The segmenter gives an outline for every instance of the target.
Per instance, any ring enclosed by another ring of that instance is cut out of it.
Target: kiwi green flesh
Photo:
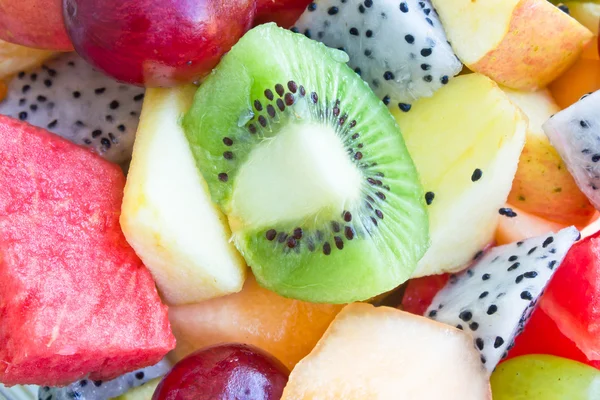
[[[394,288],[408,279],[428,246],[428,224],[423,191],[397,125],[387,109],[362,80],[345,63],[348,59],[343,53],[269,23],[252,29],[238,42],[199,88],[192,107],[182,122],[198,167],[206,180],[213,199],[228,216],[235,244],[250,266],[260,284],[284,296],[313,302],[344,303],[367,299]]]

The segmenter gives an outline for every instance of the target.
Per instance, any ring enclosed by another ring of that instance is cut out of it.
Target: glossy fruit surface
[[[243,342],[260,348],[276,357],[290,370],[311,351],[342,307],[341,305],[310,303],[283,297],[260,286],[252,274],[248,274],[243,288],[240,292],[188,305],[169,308],[169,317],[173,331],[177,338],[177,347],[171,354],[171,359],[176,362],[196,351],[219,343],[232,342]]]
[[[287,381],[289,372],[278,360],[259,349],[248,345],[240,344],[223,344],[201,350],[180,361],[163,379],[157,388],[153,396],[152,400],[212,400],[216,399],[225,400],[279,400]]]
[[[504,210],[509,210],[513,212],[509,214],[505,213],[499,220],[495,235],[495,240],[497,245],[502,245],[526,239],[527,238],[542,235],[548,232],[556,232],[565,227],[565,225],[550,221],[526,212],[509,204],[505,204]]]
[[[600,233],[596,233],[574,245],[568,254],[546,291],[541,303],[541,307],[557,324],[560,330],[568,337],[573,340],[586,356],[592,360],[600,360],[600,298]]]
[[[252,24],[255,8],[254,0],[237,0],[227,1],[205,0],[64,0],[64,16],[68,32],[78,53],[88,60],[91,64],[120,81],[147,86],[170,86],[180,83],[195,81],[208,73],[219,61],[222,55],[230,49]]]
[[[531,355],[513,359],[498,366],[491,377],[493,400],[596,400],[600,398],[600,371],[580,363],[559,357],[543,355]]]
[[[63,51],[69,51],[73,48],[64,26],[62,15],[62,0],[0,0],[0,39],[13,43],[33,48]]]
[[[513,347],[508,353],[507,360],[523,355],[536,354],[543,354],[552,355],[565,358],[587,364],[596,368],[600,369],[600,361],[590,361],[576,345],[573,341],[564,335],[559,329],[556,323],[539,307],[534,312],[526,325],[524,330],[516,339]]]
[[[276,22],[280,27],[289,28],[296,22],[307,6],[312,1],[308,0],[257,0],[256,11],[256,18],[254,24],[257,25],[268,22]]]
[[[402,310],[419,315],[423,315],[426,310],[431,304],[435,296],[446,284],[449,278],[449,274],[444,274],[440,275],[434,275],[417,278],[412,279],[408,281],[403,297],[401,306]]]

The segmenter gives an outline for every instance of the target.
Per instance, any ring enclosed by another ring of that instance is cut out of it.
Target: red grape
[[[147,86],[170,86],[199,79],[211,71],[221,58],[253,24],[256,0],[64,0],[63,9],[67,30],[77,52],[94,66],[120,81]]]
[[[248,345],[238,344],[223,344],[206,348],[190,355],[179,362],[174,367],[163,379],[158,386],[151,400],[279,400],[287,381],[289,372],[277,359],[257,348]]]
[[[311,1],[312,0],[257,0],[255,26],[267,22],[275,22],[280,26],[287,28],[291,27],[299,18]]]

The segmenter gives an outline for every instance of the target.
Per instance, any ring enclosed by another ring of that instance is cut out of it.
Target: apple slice
[[[505,89],[505,93],[524,113],[528,118],[529,122],[524,149],[521,154],[518,167],[508,199],[509,203],[513,204],[522,210],[552,221],[567,225],[581,225],[587,223],[595,211],[585,195],[579,189],[558,153],[552,145],[542,129],[542,124],[560,110],[554,101],[549,91],[545,89],[534,92],[528,92]]]
[[[495,235],[495,240],[497,245],[503,245],[523,240],[529,238],[542,235],[549,232],[557,232],[567,226],[556,222],[550,221],[526,212],[507,203],[503,209],[512,211],[511,216],[501,218],[497,227]]]
[[[314,350],[293,369],[281,400],[317,399],[321,400],[408,399],[431,400],[480,400],[491,399],[488,375],[481,363],[479,354],[473,345],[471,337],[463,331],[409,313],[386,307],[377,308],[363,303],[355,303],[347,306],[340,312]]]
[[[191,303],[239,291],[243,285],[246,269],[245,263],[230,241],[230,232],[223,216],[211,200],[206,184],[198,171],[184,133],[179,124],[179,119],[191,104],[196,86],[187,86],[174,89],[149,89],[146,93],[126,185],[122,209],[121,225],[126,238],[151,272],[165,301],[170,305]]]
[[[516,89],[531,90],[544,87],[574,63],[586,44],[592,39],[592,33],[578,22],[546,0],[432,0],[455,52],[462,62],[473,71],[487,75],[500,84]]]

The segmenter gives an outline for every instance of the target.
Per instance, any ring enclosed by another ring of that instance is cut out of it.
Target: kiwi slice
[[[315,302],[342,303],[367,299],[394,288],[408,279],[428,246],[428,223],[422,187],[397,125],[386,107],[345,63],[347,54],[267,23],[249,31],[222,60],[220,64],[198,89],[191,109],[183,118],[183,125],[198,166],[207,183],[213,199],[228,217],[235,244],[247,261],[261,285],[284,296]]]

